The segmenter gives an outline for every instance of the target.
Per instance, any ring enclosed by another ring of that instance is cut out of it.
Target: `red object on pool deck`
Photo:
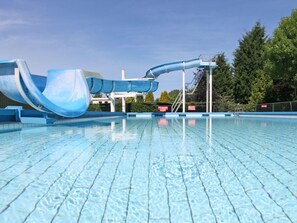
[[[189,105],[188,107],[188,111],[196,111],[196,106],[194,105]]]
[[[169,109],[168,106],[159,106],[157,107],[158,111],[163,112],[169,111],[167,110]]]
[[[261,108],[267,108],[267,104],[263,104],[262,103]]]

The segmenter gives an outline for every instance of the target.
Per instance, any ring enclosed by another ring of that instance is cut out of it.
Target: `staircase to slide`
[[[190,83],[186,83],[186,95],[190,95],[194,94],[194,93],[198,86],[204,74],[204,68],[198,68],[198,70],[195,74],[194,72],[194,76],[191,82]],[[182,89],[181,89],[178,94],[175,100],[172,105],[171,110],[173,112],[177,112],[182,104],[183,93]]]

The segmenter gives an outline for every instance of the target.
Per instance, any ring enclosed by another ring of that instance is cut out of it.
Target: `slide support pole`
[[[122,112],[126,112],[126,104],[125,97],[122,97]],[[126,78],[125,70],[123,68],[121,71],[122,80],[125,80]]]
[[[209,111],[211,114],[212,110],[212,69],[210,65],[209,66],[210,71],[209,80],[209,87],[210,85],[209,89],[210,87],[209,92],[210,90],[209,95],[210,99],[209,100]]]
[[[110,110],[111,112],[115,112],[115,99],[113,91],[110,95],[111,102],[110,103]]]
[[[206,71],[206,112],[209,112],[209,71]]]
[[[183,70],[183,78],[182,82],[183,86],[183,111],[181,112],[185,113],[186,107],[186,93],[185,84],[186,74],[184,68]]]

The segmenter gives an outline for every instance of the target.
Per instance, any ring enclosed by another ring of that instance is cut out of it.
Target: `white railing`
[[[192,95],[194,93],[198,86],[202,78],[204,73],[204,69],[198,69],[197,73],[194,73],[194,76],[191,82],[186,84],[186,95]],[[177,112],[180,107],[182,103],[182,90],[180,90],[180,91],[173,103],[171,109],[172,112]]]

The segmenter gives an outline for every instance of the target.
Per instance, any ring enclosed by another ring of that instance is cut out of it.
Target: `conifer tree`
[[[178,95],[180,91],[181,90],[175,89],[169,92],[170,99],[170,102],[173,103],[176,99],[176,98]]]
[[[146,95],[145,100],[144,102],[149,103],[154,102],[154,96],[152,92],[150,92]]]
[[[257,75],[253,83],[252,84],[252,88],[249,104],[254,105],[261,103],[263,103],[267,92],[272,86],[273,82],[269,75],[268,75],[262,70],[260,70]]]
[[[226,55],[223,53],[217,55],[216,60],[217,66],[213,72],[213,87],[216,93],[217,97],[229,97],[227,98],[233,99],[233,88],[234,86],[232,72],[232,68],[227,62]]]
[[[170,103],[170,97],[167,91],[163,91],[160,96],[159,101],[160,102],[166,103]]]
[[[251,90],[252,84],[256,77],[257,72],[261,69],[263,69],[264,62],[263,57],[264,47],[267,40],[265,33],[265,29],[258,21],[249,33],[248,31],[239,42],[239,48],[235,50],[234,57],[234,71],[235,75],[234,82],[234,97],[236,102],[243,103],[247,103],[251,94]]]

